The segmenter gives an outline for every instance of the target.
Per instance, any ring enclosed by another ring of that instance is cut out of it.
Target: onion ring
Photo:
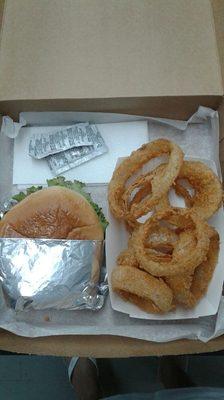
[[[150,241],[145,242],[146,245],[147,243],[147,247],[156,247],[157,244],[170,244],[174,245],[177,241],[178,240],[178,236],[175,230],[176,229],[171,229],[166,226],[157,226],[152,229],[150,237]]]
[[[124,209],[126,213],[126,217],[125,218],[128,230],[131,231],[136,228],[142,224],[136,220],[138,219],[134,217],[132,213],[132,207],[138,206],[139,210],[139,218],[146,214],[150,209],[141,208],[141,202],[147,198],[152,194],[152,181],[155,176],[161,173],[164,173],[167,164],[162,164],[157,167],[151,172],[141,175],[136,178],[133,183],[129,185],[127,189],[125,189],[122,199],[124,203]],[[170,205],[168,199],[166,195],[164,195],[163,200],[162,207],[167,209]],[[130,200],[132,193],[137,189],[139,189],[135,194],[131,200]]]
[[[187,189],[178,182],[178,178],[175,182],[175,185],[173,185],[174,190],[177,195],[184,198],[186,207],[190,208],[193,207],[193,199]]]
[[[130,267],[134,267],[138,268],[139,264],[138,261],[137,261],[133,251],[131,248],[129,248],[127,249],[122,251],[117,258],[117,264],[120,265],[129,265]]]
[[[191,288],[191,291],[197,301],[206,293],[209,283],[213,275],[213,273],[217,263],[219,251],[219,236],[217,232],[216,231],[216,235],[215,235],[210,239],[210,243],[209,250],[207,254],[207,259],[198,266],[195,271]]]
[[[170,259],[172,258],[172,254],[174,249],[174,247],[178,239],[178,236],[174,230],[164,226],[160,226],[156,228],[155,229],[150,236],[150,240],[144,243],[145,248],[151,249],[157,258],[157,260],[159,256],[163,258]]]
[[[198,214],[202,218],[207,220],[218,210],[222,202],[222,187],[218,177],[216,175],[207,165],[199,161],[184,161],[178,176],[177,181],[173,184],[173,189],[185,199],[185,203],[187,207]],[[184,179],[188,181],[195,191],[195,194],[191,197],[188,191],[184,187],[180,187],[178,183],[179,179]],[[160,202],[157,206],[157,210],[161,210],[167,207],[167,202],[169,203],[168,197],[167,195],[162,198]]]
[[[155,276],[173,276],[179,274],[193,273],[194,269],[204,260],[209,247],[209,238],[206,230],[207,226],[206,222],[200,219],[200,217],[193,213],[184,211],[183,209],[171,209],[157,213],[143,224],[137,230],[133,232],[130,242],[133,247],[135,254],[141,268]],[[196,239],[196,244],[191,253],[186,249],[172,254],[172,261],[165,261],[157,260],[145,250],[144,244],[147,238],[150,234],[154,226],[163,220],[169,221],[170,219],[173,224],[173,219],[175,219],[175,224],[182,229],[188,229],[191,227],[193,236],[194,234]]]
[[[151,182],[147,181],[140,185],[140,187],[139,191],[135,194],[133,198],[130,202],[130,207],[131,209],[132,205],[140,203],[143,199],[144,198],[150,194],[151,192],[152,187],[151,186]],[[125,195],[129,194],[128,193],[126,190]],[[130,190],[130,185],[128,189]]]
[[[178,195],[184,198],[186,207],[191,209],[204,219],[208,219],[217,211],[221,204],[222,200],[222,186],[216,174],[205,164],[199,161],[184,161],[176,180],[172,186],[176,193]],[[132,215],[132,206],[136,203],[141,203],[144,198],[151,192],[150,188],[153,177],[153,172],[140,176],[136,179],[124,194],[125,204],[127,204],[127,197],[135,188],[140,187],[140,189],[133,198],[130,204],[130,209],[129,214]],[[160,202],[156,205],[156,209],[159,210],[170,207],[168,193],[161,198]],[[187,189],[179,182],[180,179],[184,179],[188,181],[195,191],[195,195],[191,196]],[[162,173],[166,164],[163,164],[158,167],[158,172]],[[142,208],[141,216],[145,214],[145,212]],[[134,226],[133,222],[128,225]],[[154,174],[157,172],[154,169]],[[128,220],[131,220],[130,215]],[[138,222],[134,225],[137,226]]]
[[[210,240],[209,248],[206,259],[196,268],[193,275],[180,275],[172,277],[166,278],[165,281],[172,290],[174,294],[174,298],[176,303],[182,305],[187,308],[193,308],[196,304],[207,291],[210,282],[215,268],[217,263],[219,251],[219,236],[215,229],[212,229]]]
[[[137,177],[125,190],[123,194],[122,199],[124,203],[124,207],[125,211],[131,211],[132,207],[137,205],[138,204],[147,196],[151,195],[152,193],[152,181],[155,176],[165,171],[167,164],[161,164],[152,171],[145,174],[143,174]],[[129,201],[129,199],[134,190],[139,188],[139,191],[136,193],[131,201]],[[143,213],[139,216],[139,217],[143,215]]]
[[[128,301],[134,304],[144,311],[150,313],[161,313],[161,311],[151,300],[147,300],[140,297],[136,295],[121,290],[117,290],[116,293],[122,298],[126,301]]]
[[[169,229],[165,227],[158,227],[152,235],[151,240],[145,244],[145,247],[155,250],[155,255],[163,257],[169,255],[173,251],[174,245],[177,239],[177,235]],[[122,251],[117,258],[117,265],[126,265],[137,268],[139,267],[139,263],[136,258],[132,247],[129,244],[128,248]],[[130,242],[131,244],[131,239]]]
[[[177,179],[186,179],[191,185],[195,189],[195,193],[192,199],[193,204],[191,209],[204,219],[208,219],[217,211],[221,204],[222,200],[222,187],[220,182],[218,178],[214,172],[205,164],[199,161],[184,161]]]
[[[127,215],[122,198],[125,190],[125,185],[130,177],[145,164],[152,159],[164,154],[169,154],[169,160],[163,173],[157,174],[154,175],[151,183],[152,187],[152,192],[151,196],[145,198],[141,203],[141,207],[139,209],[138,204],[133,204],[131,213],[131,217],[137,218],[142,215],[142,212],[146,213],[152,209],[159,201],[164,194],[166,194],[170,187],[178,176],[183,160],[183,152],[176,144],[164,139],[159,139],[144,145],[136,151],[132,152],[130,156],[125,159],[115,170],[109,185],[108,194],[108,198],[110,209],[114,216],[120,219],[125,219]]]
[[[114,291],[121,295],[128,297],[128,300],[135,302],[135,305],[137,300],[139,307],[146,309],[145,307],[148,306],[149,308],[149,312],[167,312],[173,308],[173,294],[171,289],[167,286],[163,280],[154,277],[143,271],[133,267],[127,266],[121,265],[123,266],[118,266],[113,269],[111,276],[112,287]]]
[[[193,279],[193,275],[186,275],[182,274],[184,275],[179,275],[172,277],[166,278],[165,281],[172,290],[174,295],[174,300],[176,304],[180,304],[186,308],[190,308],[194,306],[195,304],[195,300],[193,295],[191,292],[191,287]]]

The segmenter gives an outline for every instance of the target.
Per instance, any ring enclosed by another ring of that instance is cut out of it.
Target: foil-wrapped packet
[[[52,132],[43,133],[36,133],[32,135],[29,144],[29,155],[34,158],[41,159],[46,157],[52,154],[55,154],[76,147],[74,148],[93,146],[93,142],[90,135],[88,133],[87,128],[89,125],[89,123],[79,123],[69,127],[58,129],[57,130],[53,129]]]
[[[108,287],[101,274],[101,268],[103,245],[103,241],[79,240],[60,240],[56,239],[0,238],[0,279],[4,295],[8,306],[17,311],[27,310],[31,309],[38,310],[49,309],[66,310],[77,310],[84,309],[99,310],[103,306]]]
[[[0,205],[0,221],[4,216],[13,206],[17,204],[17,201],[13,199],[8,200],[8,199],[6,200],[1,202]]]
[[[84,146],[77,148],[72,148],[61,152],[56,154],[50,155],[46,158],[49,166],[53,174],[56,175],[60,174],[90,160],[107,152],[108,149],[96,125],[91,124],[91,125],[86,126],[86,131],[89,141],[93,143],[91,146]]]
[[[79,165],[85,162],[94,157],[95,157],[94,152],[94,147],[92,146],[81,146],[83,147],[69,149],[69,150],[47,157],[47,161],[50,168],[50,169],[54,175],[58,175]]]

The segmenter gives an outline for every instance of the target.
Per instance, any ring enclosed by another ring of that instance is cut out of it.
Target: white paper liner
[[[135,338],[158,342],[168,342],[173,340],[185,338],[192,339],[198,339],[205,342],[224,333],[224,300],[222,296],[217,315],[212,316],[173,321],[155,321],[131,318],[126,314],[114,311],[111,306],[109,297],[104,308],[97,313],[89,311],[63,312],[54,311],[44,312],[38,311],[26,313],[17,313],[5,307],[0,295],[0,327],[22,336],[33,337],[55,335],[115,335]],[[215,161],[218,171],[220,171],[218,153],[219,143],[218,112],[204,107],[200,107],[197,113],[188,121],[176,121],[118,114],[98,113],[70,112],[22,113],[21,118],[25,120],[27,125],[36,126],[62,125],[67,126],[74,122],[108,123],[115,122],[148,121],[150,139],[161,137],[161,133],[173,140],[174,128],[178,128],[179,133],[175,138],[177,143],[188,147],[189,151],[188,156],[194,156],[195,148],[199,157]],[[0,153],[0,196],[7,198],[12,189],[13,147],[10,139],[4,136],[1,140]],[[96,202],[102,206],[105,213],[107,208],[107,185],[90,185],[90,189]],[[18,187],[14,185],[13,190],[18,192]],[[193,137],[194,146],[190,143]]]

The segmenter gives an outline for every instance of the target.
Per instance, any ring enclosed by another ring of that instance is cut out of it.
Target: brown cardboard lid
[[[220,60],[221,70],[223,82],[224,82],[224,31],[224,1],[222,0],[211,0],[212,8],[213,8],[214,18],[215,28],[217,41],[218,49]]]
[[[19,0],[5,0],[5,8],[2,32],[0,66],[0,100],[27,99],[98,98],[160,96],[222,95],[223,91],[212,9],[210,0],[121,0],[81,0],[66,1],[56,0]]]

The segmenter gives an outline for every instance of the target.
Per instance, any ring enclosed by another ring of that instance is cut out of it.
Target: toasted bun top
[[[38,191],[30,195],[16,205],[8,212],[0,223],[0,237],[26,237],[33,238],[78,239],[103,240],[104,234],[103,229],[99,221],[97,214],[87,200],[80,194],[64,187],[55,186]]]

